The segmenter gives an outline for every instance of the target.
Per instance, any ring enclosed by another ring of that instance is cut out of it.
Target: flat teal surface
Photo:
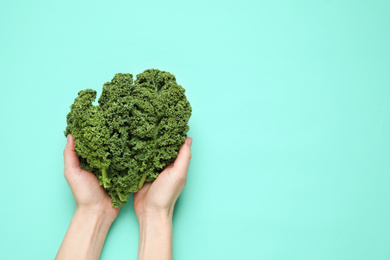
[[[386,0],[356,1],[271,0],[263,1],[64,1],[4,1],[0,1],[0,135],[1,139],[0,160],[0,259],[53,259],[60,245],[75,208],[72,195],[63,176],[63,151],[66,141],[63,133],[69,108],[80,89],[93,88],[100,94],[103,83],[110,80],[118,72],[137,74],[148,68],[156,68],[173,73],[184,88],[193,108],[189,135],[193,137],[193,155],[187,185],[175,208],[174,225],[174,259],[270,259],[275,260],[390,259],[390,2]],[[138,242],[138,225],[131,202],[122,208],[107,237],[101,259],[136,259]]]

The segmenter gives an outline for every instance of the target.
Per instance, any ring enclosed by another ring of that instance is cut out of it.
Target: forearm
[[[67,259],[99,259],[102,248],[110,226],[112,222],[111,220],[107,218],[102,214],[99,215],[88,212],[81,209],[76,209],[75,213],[56,257],[56,260]]]
[[[138,260],[153,260],[157,259],[162,260],[172,260],[172,217],[167,214],[155,214],[153,215],[145,216],[139,219],[139,243]]]

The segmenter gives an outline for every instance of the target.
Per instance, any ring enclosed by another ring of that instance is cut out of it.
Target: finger
[[[173,168],[176,169],[179,174],[181,174],[186,175],[187,173],[191,158],[191,152],[192,138],[188,137],[185,142],[184,142],[174,163]]]
[[[64,151],[64,162],[66,167],[70,167],[71,168],[75,167],[79,167],[80,163],[78,157],[77,158],[75,147],[74,148],[75,142],[71,134],[68,134],[67,139],[67,144]]]
[[[136,192],[135,191],[134,195],[137,194],[139,195],[135,195],[141,197],[145,195],[150,188],[152,183],[144,183],[143,187]]]

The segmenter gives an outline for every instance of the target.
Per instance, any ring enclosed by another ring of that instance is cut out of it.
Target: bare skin
[[[174,163],[166,168],[153,183],[148,183],[133,196],[135,212],[139,222],[139,245],[138,260],[148,260],[156,259],[167,260],[172,259],[172,218],[174,206],[186,183],[188,169],[191,158],[191,149],[192,139],[188,137],[180,150],[177,158]]]
[[[64,174],[75,200],[76,205],[76,209],[66,234],[55,259],[99,259],[104,242],[110,226],[118,214],[119,208],[112,207],[111,200],[108,195],[100,185],[98,179],[91,173],[80,168],[79,160],[74,149],[74,141],[71,135],[68,135],[68,141],[64,153],[64,159],[65,167]]]
[[[80,168],[79,161],[74,148],[74,141],[71,135],[68,135],[68,141],[64,153],[65,170],[64,174],[75,199],[76,209],[66,234],[55,259],[99,259],[103,245],[109,229],[119,212],[119,208],[112,207],[110,198],[93,174]],[[134,207],[139,223],[139,251],[138,260],[157,259],[172,259],[172,218],[174,206],[186,183],[187,172],[191,156],[190,147],[192,142],[192,138],[187,138],[180,150],[177,158],[174,163],[166,168],[153,183],[146,183],[143,188],[134,194]]]

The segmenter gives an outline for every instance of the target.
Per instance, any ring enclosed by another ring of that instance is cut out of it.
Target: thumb
[[[186,175],[187,173],[191,158],[191,151],[192,139],[191,137],[187,137],[185,142],[184,142],[174,163],[173,166],[177,171],[178,169],[179,174],[183,174]]]
[[[71,168],[75,168],[79,167],[80,163],[78,157],[77,158],[75,147],[74,148],[75,142],[71,134],[68,134],[67,139],[67,144],[64,151],[64,159],[65,167]]]

